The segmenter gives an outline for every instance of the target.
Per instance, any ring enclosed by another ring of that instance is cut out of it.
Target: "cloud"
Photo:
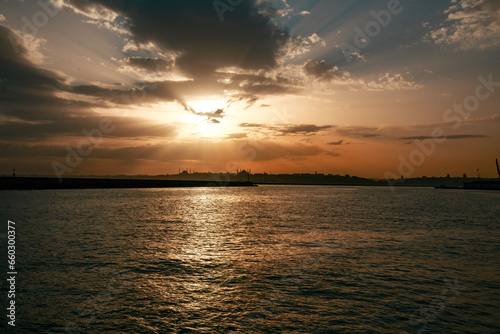
[[[344,141],[345,140],[339,140],[339,141],[327,143],[327,145],[338,146],[343,145]]]
[[[159,3],[155,0],[136,1],[126,0],[97,0],[90,4],[83,0],[72,0],[67,4],[84,14],[95,17],[95,11],[100,12],[99,17],[106,20],[116,19],[114,13],[130,20],[130,30],[136,43],[153,43],[161,49],[181,53],[176,62],[185,73],[195,78],[210,76],[216,69],[226,66],[234,66],[246,69],[265,69],[275,67],[278,52],[289,38],[288,33],[274,25],[272,19],[273,11],[266,11],[267,2],[246,0],[242,2],[231,11],[226,12],[223,21],[221,21],[212,1],[200,0],[171,1]],[[105,8],[107,11],[99,11],[98,8]]]
[[[283,55],[284,49],[295,38],[289,35],[286,29],[279,27],[275,20],[277,12],[268,1],[254,0],[245,0],[234,6],[234,10],[225,12],[222,22],[212,1],[195,0],[159,2],[154,0],[137,1],[125,0],[98,0],[90,2],[86,0],[71,0],[63,2],[58,0],[59,7],[65,6],[102,23],[111,23],[129,31],[123,51],[128,57],[120,61],[123,65],[120,70],[131,72],[138,76],[140,81],[160,83],[159,88],[143,102],[165,99],[166,101],[175,100],[182,104],[189,112],[191,108],[184,101],[186,95],[197,95],[200,91],[229,96],[228,102],[246,101],[248,107],[252,105],[262,96],[286,94],[296,92],[282,77],[267,74],[278,68],[278,59]],[[121,92],[95,89],[95,93],[100,94],[99,98]],[[185,85],[173,83],[177,81],[192,81]],[[222,69],[232,68],[231,74]],[[289,5],[283,2],[283,6],[290,9]]]
[[[377,78],[370,81],[353,78],[349,72],[345,71],[340,71],[337,66],[331,66],[323,60],[321,61],[316,61],[308,60],[302,67],[302,72],[309,77],[318,80],[326,85],[330,84],[335,86],[346,87],[350,89],[358,89],[374,91],[393,90],[413,90],[422,88],[423,86],[411,80],[411,78],[406,78],[401,74],[397,73],[393,74],[387,72],[381,75]]]
[[[389,74],[390,73],[386,73],[380,77],[376,81],[372,81],[364,83],[363,84],[367,90],[410,90],[419,89],[423,87],[423,86],[413,81],[405,79],[402,75],[397,73],[393,75]]]
[[[82,130],[90,131],[98,127],[103,116],[93,111],[93,107],[106,108],[106,103],[99,101],[78,100],[78,96],[87,95],[111,99],[128,90],[108,89],[93,85],[70,86],[66,83],[67,79],[53,72],[39,68],[27,59],[29,52],[22,44],[17,45],[19,53],[16,53],[10,42],[9,38],[13,32],[7,28],[0,25],[0,74],[0,132],[2,141],[13,141],[36,142],[50,138],[71,137],[77,138],[82,137]],[[160,124],[140,118],[133,118],[113,117],[112,121],[117,129],[112,133],[114,137],[130,138],[145,137],[168,137],[176,135],[176,128],[170,125]],[[64,97],[66,92],[72,92],[73,98]]]
[[[353,138],[363,138],[368,139],[373,138],[391,140],[399,139],[402,140],[417,140],[434,139],[429,135],[421,135],[422,131],[431,131],[438,128],[452,132],[452,127],[457,124],[454,122],[437,122],[435,123],[426,123],[403,125],[386,125],[378,127],[356,126],[340,126],[335,128],[335,133],[341,136]],[[500,122],[500,116],[495,114],[490,116],[479,118],[469,118],[462,121],[463,130],[473,132],[481,131],[481,127],[477,127],[476,125],[487,123]],[[463,134],[443,136],[449,139],[486,138],[487,136],[483,135]],[[343,145],[348,144],[341,141],[329,143],[327,145]]]
[[[13,48],[11,41],[17,38],[17,34],[4,26],[0,26],[0,48],[2,51],[0,54],[0,71],[1,75],[0,90],[1,99],[0,100],[0,113],[5,116],[9,116],[27,120],[37,120],[52,119],[54,114],[60,111],[64,106],[67,110],[82,108],[81,104],[68,101],[64,101],[56,96],[54,92],[59,90],[65,86],[64,78],[52,72],[38,68],[28,60],[29,52],[23,43],[17,44],[18,39]]]
[[[187,95],[208,94],[223,95],[229,105],[236,102],[245,102],[249,108],[262,97],[273,95],[297,94],[305,89],[304,74],[320,83],[330,83],[352,88],[376,90],[416,89],[420,86],[397,75],[385,75],[377,81],[367,82],[350,78],[350,74],[330,65],[323,60],[306,62],[301,69],[299,64],[296,69],[284,66],[286,60],[309,51],[314,47],[319,47],[325,41],[315,33],[308,37],[293,37],[283,28],[277,26],[276,19],[277,12],[269,9],[270,1],[246,0],[226,13],[222,22],[211,1],[201,0],[189,0],[181,2],[171,2],[116,0],[99,0],[92,2],[81,0],[71,0],[64,4],[87,16],[106,22],[129,22],[130,37],[124,50],[127,57],[121,61],[121,70],[134,73],[143,84],[155,82],[159,87],[139,101],[135,100],[131,103],[144,103],[162,101],[178,101],[187,111],[193,112],[185,101]],[[125,90],[84,86],[72,88],[72,92],[94,96],[106,101],[145,92],[142,87]],[[291,10],[290,5],[283,1],[282,6]]]
[[[322,45],[325,46],[326,46],[326,42],[320,37],[315,33],[314,34],[308,37],[309,41],[314,44],[321,42]]]
[[[105,6],[96,2],[90,2],[87,0],[70,0],[66,1],[60,0],[55,0],[54,2],[57,6],[61,7],[64,5],[72,7],[75,12],[83,14],[93,19],[109,21],[113,21],[117,18],[118,14]]]
[[[307,145],[299,143],[291,144],[279,144],[275,142],[262,142],[264,149],[257,153],[255,161],[269,161],[277,159],[286,159],[292,161],[296,160],[297,158],[306,157],[316,156],[320,155],[339,156],[339,154],[328,151],[323,149],[316,145]]]
[[[323,60],[319,61],[321,62],[315,61],[309,61],[304,64],[303,69],[306,74],[311,77],[323,81],[330,81],[339,77],[336,75],[340,72],[337,71],[339,70],[337,66],[332,66],[328,64]]]
[[[487,136],[483,135],[482,135],[460,134],[462,135],[450,135],[437,138],[436,137],[428,136],[421,136],[403,137],[399,139],[406,140],[416,140],[437,139],[448,139],[455,140],[459,139],[478,138],[487,138]]]
[[[72,93],[96,97],[111,104],[126,105],[138,105],[150,103],[170,101],[176,101],[188,112],[201,116],[206,116],[210,118],[222,118],[224,110],[222,109],[211,112],[199,112],[188,105],[183,96],[187,94],[193,95],[198,89],[205,89],[206,92],[211,92],[198,81],[162,81],[160,82],[148,82],[136,83],[136,87],[130,88],[110,88],[93,85],[65,86],[65,90]],[[224,86],[220,84],[215,83],[210,85],[211,89],[216,92]]]
[[[198,116],[203,116],[208,118],[206,119],[212,123],[219,123],[221,122],[216,119],[218,118],[222,118],[226,115],[224,115],[224,110],[219,108],[219,109],[216,110],[212,112],[197,112],[193,110],[192,109],[192,113]]]
[[[125,22],[113,22],[98,20],[92,19],[90,19],[83,22],[96,25],[100,28],[104,28],[119,34],[130,36],[131,34],[130,30],[125,26]]]
[[[139,57],[130,57],[123,60],[121,62],[133,68],[155,72],[166,72],[171,70],[174,64],[174,60],[167,60],[159,58]]]
[[[322,82],[330,83],[334,85],[345,86],[355,89],[360,89],[376,91],[389,90],[411,90],[423,88],[423,86],[413,81],[406,79],[399,73],[394,74],[386,73],[382,75],[375,80],[370,81],[366,81],[362,79],[357,79],[351,78],[350,72],[339,71],[338,67],[327,64],[324,60],[320,61],[312,61],[310,60],[304,64],[302,68],[304,73],[311,78],[320,80]]]
[[[366,59],[364,55],[362,55],[358,52],[352,52],[349,56],[350,59],[354,61],[366,61]]]
[[[456,125],[456,121],[451,121],[447,122],[439,122],[429,123],[413,124],[408,126],[408,129],[415,130],[419,130],[426,129],[431,130],[437,128],[451,128]],[[470,117],[463,120],[461,124],[465,126],[468,125],[486,123],[500,122],[500,116],[494,113],[493,115],[477,118]]]
[[[228,134],[226,137],[230,139],[240,139],[248,137],[249,136],[245,133],[231,133],[233,134]]]
[[[309,124],[304,124],[300,125],[288,126],[280,130],[284,134],[314,134],[324,130],[330,129],[334,127],[335,126],[330,125],[320,126]]]
[[[336,133],[343,136],[354,138],[372,138],[380,136],[380,132],[379,134],[380,129],[375,127],[353,126],[343,126],[345,127],[340,127],[335,129]]]
[[[243,123],[239,124],[240,127],[249,128],[264,128],[268,127],[268,125],[256,123]]]
[[[335,125],[325,125],[321,126],[310,124],[288,125],[270,125],[255,123],[242,123],[238,126],[245,128],[247,128],[256,132],[264,132],[269,133],[276,136],[299,135],[313,135],[329,129],[335,128]]]
[[[76,139],[83,136],[82,131],[92,132],[95,129],[99,129],[100,123],[103,118],[101,115],[89,113],[82,117],[66,117],[62,116],[61,119],[50,121],[25,122],[17,120],[9,120],[0,122],[0,130],[2,140],[7,141],[12,141],[37,142],[53,138],[72,137]],[[156,122],[134,117],[109,117],[115,130],[111,133],[113,138],[165,138],[177,136],[177,130],[175,126],[164,124],[157,124]]]
[[[6,47],[6,49],[2,49],[2,52],[5,53],[4,57],[8,56],[11,59],[13,54],[14,56],[18,55],[22,57],[22,61],[27,61],[35,64],[39,64],[43,63],[45,58],[41,51],[40,51],[46,42],[46,40],[31,34],[21,32],[21,31],[11,28],[7,28],[7,26],[0,25],[0,34],[2,39],[7,39],[8,43],[1,41]]]
[[[500,12],[500,2],[497,0],[461,0],[452,2],[454,3],[445,12],[448,16],[444,23],[430,31],[424,38],[425,41],[432,42],[438,45],[456,50],[481,50],[493,48],[500,46],[500,22],[499,18]]]
[[[299,88],[297,83],[276,72],[268,72],[263,70],[253,71],[246,71],[235,68],[223,68],[216,72],[219,77],[218,83],[226,90],[230,90],[234,93],[232,102],[246,100],[249,105],[251,105],[257,101],[259,97],[270,95],[292,94],[298,92]]]
[[[112,170],[120,170],[121,166],[137,163],[143,166],[145,160],[149,164],[174,162],[177,166],[181,162],[190,163],[199,162],[205,165],[213,163],[222,163],[227,164],[228,160],[248,162],[248,156],[241,152],[242,148],[254,148],[255,155],[252,161],[259,162],[281,159],[292,161],[306,157],[326,155],[331,156],[339,156],[339,154],[325,150],[316,145],[308,145],[300,143],[289,144],[270,141],[259,141],[259,150],[250,145],[242,147],[242,141],[238,139],[230,140],[226,139],[221,141],[207,141],[202,145],[186,142],[172,142],[167,145],[163,144],[127,146],[115,147],[102,145],[94,147],[90,156],[85,158],[85,164],[112,167]],[[55,160],[63,162],[67,154],[66,143],[62,145],[54,144],[39,145],[15,144],[6,144],[0,143],[0,151],[6,156],[17,161],[26,157],[36,157],[37,162],[42,160],[45,170],[41,172],[53,173],[50,164]],[[78,168],[79,172],[84,170],[84,166]]]

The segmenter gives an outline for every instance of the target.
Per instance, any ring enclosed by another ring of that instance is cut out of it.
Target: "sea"
[[[0,191],[0,243],[1,333],[485,333],[500,333],[500,192],[452,189],[330,186],[262,185],[257,187]],[[8,268],[8,242],[15,240],[15,268]],[[9,306],[15,300],[15,326],[9,325]],[[15,223],[15,239],[8,232],[9,220]],[[12,275],[15,279],[15,297],[8,297],[12,286]]]

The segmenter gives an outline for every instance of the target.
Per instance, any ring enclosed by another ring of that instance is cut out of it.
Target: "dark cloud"
[[[173,68],[174,62],[173,60],[167,60],[159,58],[139,57],[130,57],[122,61],[125,64],[137,69],[146,70],[152,72],[165,72],[169,71]]]
[[[330,125],[320,126],[308,124],[303,124],[301,125],[297,125],[285,127],[285,128],[280,131],[284,134],[311,134],[319,132],[323,130],[325,130],[333,128],[335,126]]]
[[[97,97],[109,99],[112,99],[121,94],[126,94],[130,92],[126,90],[112,89],[105,88],[95,85],[80,85],[78,86],[69,86],[65,87],[65,90],[72,93]]]
[[[190,93],[189,86],[197,86],[196,94],[210,90],[220,94],[226,89],[236,92],[230,102],[245,101],[250,107],[262,96],[283,94],[295,92],[288,80],[282,77],[270,78],[265,72],[277,65],[277,58],[285,46],[293,37],[284,29],[276,25],[274,18],[277,12],[268,1],[254,0],[243,0],[230,11],[225,12],[223,22],[220,18],[213,1],[201,0],[165,1],[99,0],[95,1],[81,0],[69,0],[64,4],[95,19],[112,20],[116,24],[121,23],[124,17],[129,21],[130,43],[137,45],[140,51],[141,45],[154,45],[158,54],[177,54],[176,59],[169,60],[135,55],[122,61],[125,65],[139,70],[168,71],[174,67],[193,79],[190,84],[165,82],[143,102],[150,102],[156,99],[175,100],[182,104],[186,110],[190,109],[183,98]],[[104,98],[122,93],[114,91],[94,89],[93,93],[91,87],[79,87],[81,93]],[[249,74],[222,73],[218,71],[225,68],[238,68]],[[220,84],[221,79],[230,79],[230,83]]]
[[[86,131],[91,132],[95,129],[100,129],[100,122],[104,119],[101,115],[89,113],[82,117],[68,117],[62,116],[59,120],[47,121],[29,122],[14,120],[0,122],[0,139],[8,141],[16,141],[35,142],[48,139],[54,137],[83,137],[82,131]],[[176,136],[177,130],[175,126],[160,124],[140,118],[134,117],[111,117],[110,119],[115,130],[106,137],[119,138],[151,138],[155,137],[162,138]]]
[[[254,123],[240,123],[239,125],[240,127],[249,128],[264,128],[268,127],[268,126],[264,124]]]
[[[224,116],[224,110],[219,108],[219,109],[216,110],[212,112],[198,112],[194,114],[201,116],[206,116],[210,119],[217,118],[223,118]]]
[[[182,105],[185,101],[175,91],[179,89],[179,83],[171,82],[157,82],[155,83],[144,82],[140,83],[137,83],[135,88],[112,89],[94,85],[64,86],[64,90],[71,93],[96,97],[103,100],[118,104],[137,104],[164,101],[179,101]]]
[[[65,79],[52,72],[38,68],[27,59],[28,51],[20,44],[16,46],[20,52],[16,53],[10,42],[9,38],[13,38],[13,32],[4,26],[0,26],[0,92],[0,140],[7,141],[14,141],[35,142],[54,137],[82,137],[82,130],[92,131],[99,128],[103,116],[90,109],[94,107],[106,107],[104,103],[82,101],[60,97],[56,94],[68,92],[110,99],[126,94],[133,95],[131,90],[108,89],[93,85],[79,86],[73,87],[66,84]],[[125,138],[148,137],[170,137],[176,134],[176,128],[168,125],[160,125],[144,119],[131,117],[113,117],[112,122],[115,128],[111,136]]]
[[[106,88],[94,85],[66,86],[65,90],[72,93],[96,97],[101,100],[121,105],[136,105],[159,102],[170,101],[175,101],[182,105],[186,111],[201,116],[206,116],[210,118],[222,118],[223,109],[207,113],[199,112],[195,110],[188,104],[183,96],[190,95],[195,95],[196,92],[202,89],[208,93],[217,93],[223,86],[216,83],[210,84],[209,88],[203,87],[203,83],[196,81],[184,81],[180,82],[164,81],[162,82],[145,82],[135,83],[136,88],[113,89]]]
[[[339,140],[339,141],[327,143],[327,145],[338,146],[342,145],[344,141],[345,140]]]
[[[379,129],[374,127],[354,126],[347,126],[345,127],[340,127],[336,129],[336,131],[339,135],[354,138],[371,138],[380,136],[379,132],[378,134]]]
[[[242,123],[238,126],[245,128],[254,129],[260,132],[269,132],[275,135],[312,135],[320,132],[326,130],[331,129],[336,127],[332,125],[327,125],[321,126],[309,124],[291,125],[270,125],[255,123]]]
[[[241,88],[243,90],[249,94],[254,95],[278,95],[287,93],[291,93],[291,90],[281,85],[275,84],[256,84],[250,83],[252,84],[242,85]]]
[[[227,138],[232,139],[240,139],[248,137],[249,136],[245,133],[231,133],[233,134],[229,134],[228,133]]]
[[[183,71],[194,77],[210,75],[218,68],[232,66],[247,69],[260,69],[271,68],[276,65],[276,57],[280,49],[289,39],[288,33],[278,28],[272,21],[273,12],[261,10],[268,5],[266,1],[244,0],[231,11],[226,12],[222,22],[212,1],[202,0],[167,1],[146,0],[142,1],[122,0],[100,0],[91,2],[84,0],[70,0],[69,4],[90,15],[95,12],[95,8],[105,7],[131,20],[130,29],[136,42],[141,43],[153,42],[161,48],[182,53],[176,62]]]
[[[60,88],[63,83],[64,79],[52,72],[37,68],[32,66],[31,62],[27,60],[28,52],[26,48],[20,41],[19,37],[7,27],[0,25],[0,74],[1,82],[3,86],[4,92],[7,84],[13,93],[19,89],[24,87],[28,88],[36,88],[36,92],[41,96],[45,92]]]
[[[268,95],[277,95],[298,93],[298,83],[296,83],[291,80],[279,75],[275,77],[267,76],[264,70],[254,74],[246,74],[218,73],[222,79],[232,82],[225,87],[240,92],[234,97],[239,101],[247,101],[248,105],[253,105],[258,99],[260,97]],[[270,105],[261,105],[265,107]]]
[[[216,162],[226,163],[229,156],[236,161],[240,159],[247,162],[248,157],[238,152],[242,141],[235,138],[231,140],[206,142],[202,145],[184,142],[174,142],[168,145],[143,145],[119,147],[99,146],[94,147],[91,156],[84,158],[94,164],[104,160],[116,166],[133,161],[140,161],[142,165],[146,159],[149,163],[161,162],[165,163],[175,161],[179,162],[184,161],[188,163],[197,162],[209,163]],[[291,144],[285,144],[272,141],[259,141],[259,145],[262,149],[255,149],[255,157],[252,161],[269,161],[277,159],[295,160],[302,157],[308,157],[322,155],[338,156],[338,154],[327,151],[316,145],[307,145],[299,143]],[[0,151],[10,158],[19,159],[28,156],[47,160],[46,165],[50,167],[50,163],[55,160],[63,161],[67,153],[66,145],[38,145],[16,144],[0,144]],[[0,166],[5,162],[0,161]],[[249,143],[248,147],[252,147]]]
[[[258,152],[255,161],[268,161],[281,158],[293,161],[302,158],[321,155],[338,156],[337,153],[330,152],[323,149],[316,145],[307,145],[299,143],[285,145],[272,142],[264,142],[263,145],[266,148]]]
[[[481,135],[461,134],[463,135],[450,135],[441,137],[423,136],[422,136],[403,137],[399,139],[406,140],[416,140],[435,139],[459,139],[478,138],[487,138],[487,136],[483,135],[482,135]]]
[[[488,12],[492,14],[500,14],[500,2],[497,0],[481,0],[473,1],[476,3],[472,3],[467,0],[461,0],[457,6],[466,13],[471,12]],[[451,12],[453,10],[447,10]]]
[[[308,61],[303,67],[304,72],[308,75],[314,78],[318,79],[322,81],[330,81],[337,78],[338,67],[329,65],[323,60],[319,62],[315,61]]]
[[[16,34],[4,26],[0,26],[0,72],[0,114],[12,120],[35,122],[40,121],[50,122],[58,120],[64,115],[74,117],[86,112],[89,107],[98,106],[98,104],[61,98],[56,95],[67,87],[64,78],[52,72],[38,68],[27,59],[29,53],[22,43],[16,43],[14,48],[10,41],[18,38]]]
[[[232,90],[236,94],[227,102],[246,101],[249,106],[253,105],[261,96],[282,94],[292,92],[286,79],[282,77],[272,78],[266,76],[266,71],[276,66],[278,57],[282,49],[292,37],[283,29],[277,26],[273,19],[277,12],[271,8],[269,2],[257,0],[244,0],[231,11],[226,12],[222,22],[212,1],[201,0],[165,1],[99,0],[95,1],[81,0],[68,0],[63,4],[96,20],[107,21],[121,25],[128,22],[129,42],[137,46],[139,53],[122,60],[123,65],[139,70],[154,72],[168,72],[174,67],[193,79],[187,82],[160,82],[153,91],[139,87],[125,90],[105,88],[93,85],[87,85],[65,88],[73,93],[97,97],[102,100],[109,100],[121,104],[135,104],[162,101],[178,101],[187,111],[192,112],[191,108],[185,101],[187,95],[199,95],[201,91],[206,94],[220,94],[225,90]],[[221,73],[217,70],[226,68],[238,68],[249,74],[230,74],[230,83],[221,84],[220,79],[229,77],[227,73]],[[175,59],[162,59],[165,54],[177,55]],[[141,46],[148,45],[146,50],[141,50]],[[156,49],[152,53],[148,48]]]
[[[27,120],[42,120],[53,119],[62,109],[75,111],[83,107],[88,106],[88,103],[80,103],[69,101],[65,101],[57,97],[54,92],[65,86],[63,78],[52,72],[37,68],[27,60],[28,51],[21,42],[15,42],[13,47],[11,41],[19,40],[16,34],[0,24],[0,114],[6,116]]]

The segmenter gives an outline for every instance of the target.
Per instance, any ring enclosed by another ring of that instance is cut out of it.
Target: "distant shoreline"
[[[93,178],[65,178],[60,181],[58,178],[42,177],[0,177],[0,190],[38,190],[61,189],[110,189],[133,188],[169,188],[192,187],[248,187],[257,186],[252,182],[248,182],[230,181],[226,182],[208,181],[200,181],[164,180],[119,179]]]
[[[56,177],[30,176],[14,177],[0,176],[0,190],[38,190],[61,189],[110,189],[143,188],[170,188],[193,187],[249,187],[261,185],[297,185],[336,186],[377,187],[392,187],[388,182],[370,180],[354,177],[343,178],[326,182],[320,182],[326,180],[312,180],[307,178],[272,180],[262,180],[256,179],[245,181],[236,179],[217,177],[203,180],[161,179],[131,178],[77,177],[65,178],[60,181]],[[431,182],[416,182],[410,179],[400,183],[392,184],[393,188],[416,187],[430,187],[440,189],[465,189],[488,190],[500,190],[500,181],[489,180],[464,182],[459,184],[451,179],[437,178]]]

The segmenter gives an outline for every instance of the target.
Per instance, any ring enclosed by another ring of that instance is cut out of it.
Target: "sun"
[[[203,99],[199,100],[195,100],[187,104],[194,110],[199,113],[210,113],[215,111],[219,109],[225,109],[226,107],[226,102],[222,100],[218,99]]]
[[[189,128],[191,134],[194,134],[204,138],[219,138],[225,135],[223,129],[222,118],[217,113],[218,110],[224,110],[226,107],[226,103],[219,99],[201,99],[188,102],[188,106],[191,107],[193,112],[185,115],[184,121],[191,126]]]
[[[222,125],[221,123],[215,123],[207,117],[197,115],[193,114],[188,114],[184,116],[185,123],[189,124],[187,130],[190,135],[196,135],[200,137],[207,138],[219,138],[224,136],[223,131],[221,131]],[[215,121],[219,122],[218,120]]]

